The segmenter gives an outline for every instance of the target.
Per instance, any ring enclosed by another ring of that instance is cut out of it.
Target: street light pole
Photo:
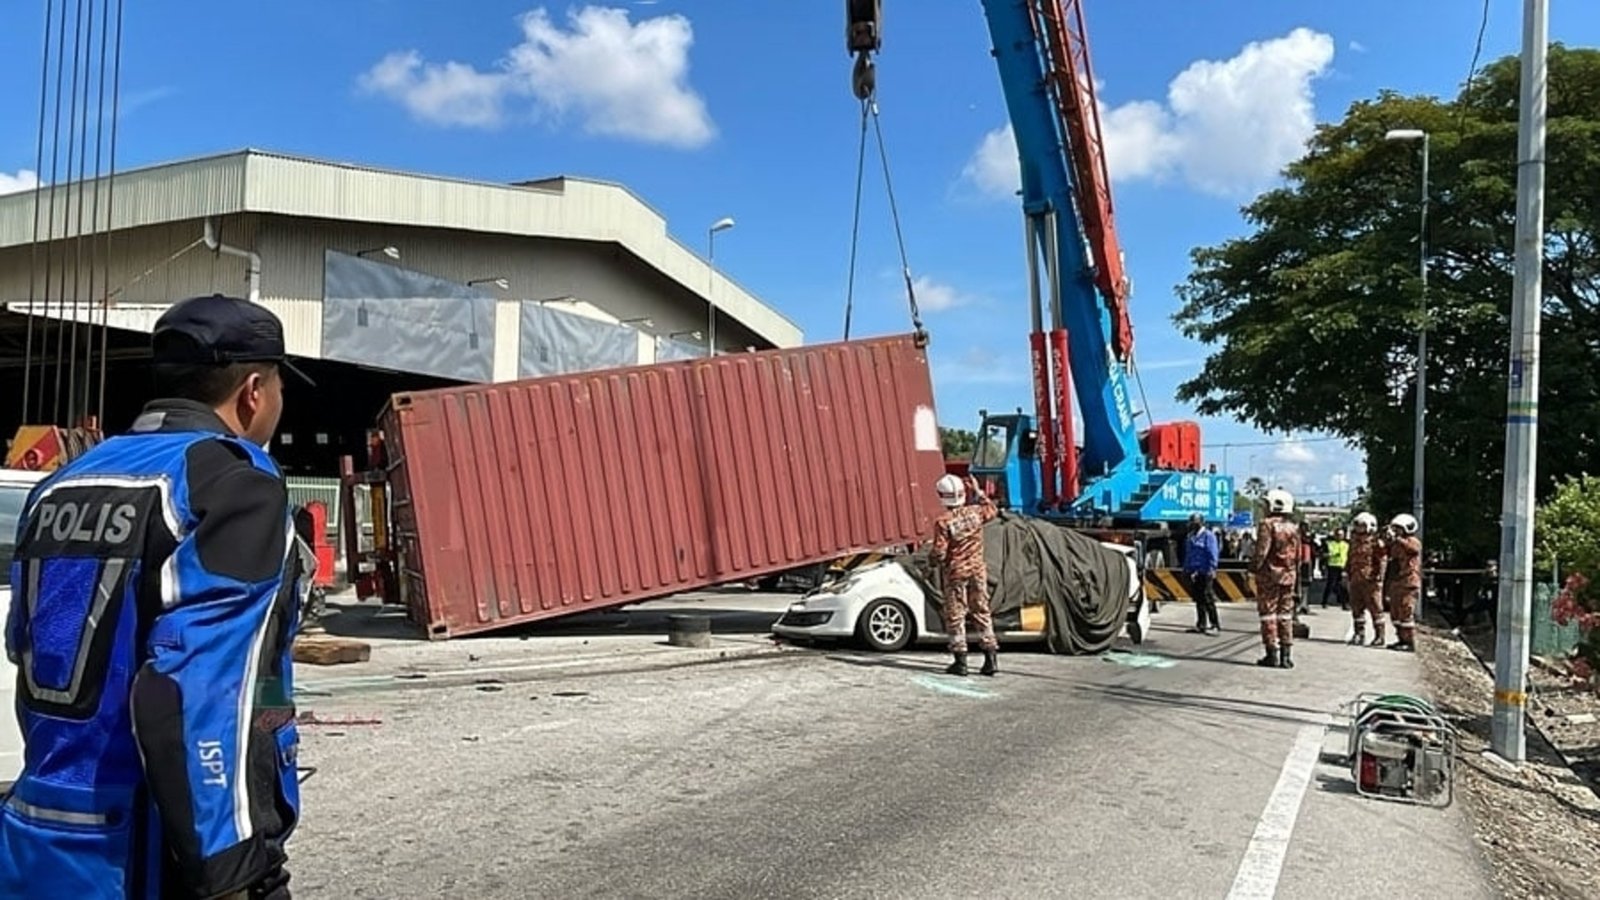
[[[1491,742],[1491,750],[1512,763],[1525,760],[1525,721],[1532,577],[1533,522],[1537,452],[1537,403],[1539,395],[1547,93],[1548,0],[1524,0],[1514,276],[1501,526],[1502,532]]]
[[[719,232],[733,228],[735,224],[734,218],[726,217],[715,222],[708,230],[708,266],[709,272],[707,297],[708,315],[707,338],[707,358],[716,356],[716,307],[714,295],[716,277],[714,258],[715,235]]]
[[[1417,378],[1414,432],[1412,514],[1417,522],[1417,536],[1421,541],[1424,537],[1426,402],[1428,316],[1427,293],[1429,268],[1428,263],[1427,228],[1430,197],[1429,178],[1430,152],[1430,135],[1425,131],[1413,129],[1396,129],[1386,133],[1385,140],[1422,141],[1422,185],[1419,242],[1421,289],[1419,302],[1421,317],[1419,328],[1417,356]]]

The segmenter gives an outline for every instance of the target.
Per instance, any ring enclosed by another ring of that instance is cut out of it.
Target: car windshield
[[[15,550],[15,543],[16,532],[21,514],[31,487],[27,484],[0,483],[0,557],[9,569],[10,560]]]

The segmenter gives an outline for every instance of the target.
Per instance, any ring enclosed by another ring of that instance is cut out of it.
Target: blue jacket
[[[297,623],[298,555],[294,553],[286,490],[277,466],[262,449],[229,434],[210,409],[184,401],[158,401],[147,407],[131,434],[110,439],[42,482],[27,500],[10,569],[13,601],[4,644],[18,671],[17,712],[25,739],[24,770],[0,807],[0,897],[143,898],[220,895],[244,889],[287,896],[283,843],[299,818],[290,642]]]
[[[1218,543],[1215,534],[1205,528],[1189,534],[1185,541],[1184,572],[1192,574],[1213,572],[1217,571],[1220,553]]]

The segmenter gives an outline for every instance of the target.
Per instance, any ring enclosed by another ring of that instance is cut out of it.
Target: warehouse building
[[[126,428],[145,396],[145,342],[154,322],[173,299],[219,292],[255,300],[275,310],[285,325],[288,350],[318,383],[316,392],[293,386],[276,454],[291,472],[330,475],[339,455],[357,450],[389,394],[397,391],[705,356],[712,335],[719,352],[796,346],[802,337],[798,328],[669,235],[665,219],[622,185],[566,177],[504,185],[394,172],[249,150],[118,173],[113,192],[102,181],[45,190],[36,210],[33,191],[0,198],[0,432],[9,435],[26,419],[65,422],[100,409],[107,432]],[[102,395],[100,372],[83,361],[96,356],[103,339],[109,361]]]

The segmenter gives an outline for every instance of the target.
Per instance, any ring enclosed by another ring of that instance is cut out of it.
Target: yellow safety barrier
[[[1191,601],[1188,580],[1180,569],[1146,569],[1142,579],[1147,598],[1161,602],[1187,602]],[[1235,570],[1219,570],[1214,583],[1214,594],[1220,600],[1230,602],[1253,602],[1255,595],[1254,577],[1247,572]]]

